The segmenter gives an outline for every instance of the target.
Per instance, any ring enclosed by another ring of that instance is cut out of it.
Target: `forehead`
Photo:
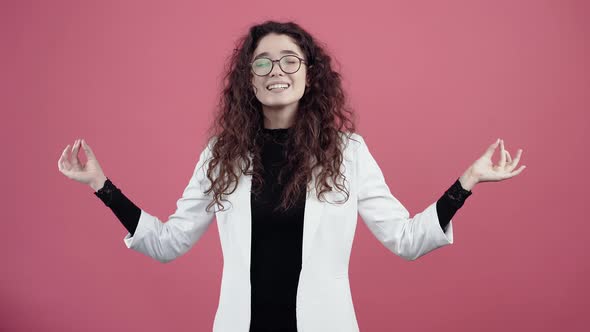
[[[262,56],[271,57],[277,57],[284,54],[295,54],[303,57],[303,53],[298,45],[294,42],[292,38],[286,35],[268,34],[260,40],[257,47],[253,53],[254,58]]]

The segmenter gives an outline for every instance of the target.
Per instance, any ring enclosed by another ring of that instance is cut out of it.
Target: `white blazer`
[[[414,260],[437,248],[453,243],[453,232],[452,223],[448,224],[444,233],[440,226],[436,210],[436,201],[412,218],[406,208],[391,194],[380,169],[360,135],[353,133],[350,140],[345,137],[343,169],[347,178],[346,186],[350,192],[349,200],[344,204],[326,203],[317,199],[314,184],[307,194],[304,216],[302,262],[296,300],[297,328],[299,332],[351,332],[359,330],[351,295],[348,276],[349,259],[359,213],[374,236],[393,253],[407,260]],[[127,247],[164,263],[172,261],[187,252],[207,230],[212,221],[216,217],[224,262],[219,301],[213,325],[213,332],[249,332],[251,306],[250,269],[251,239],[251,175],[242,175],[234,192],[226,198],[232,203],[222,202],[227,210],[221,212],[215,204],[209,213],[205,209],[212,197],[203,193],[210,183],[206,176],[207,161],[211,154],[214,137],[201,153],[193,174],[182,196],[177,202],[177,210],[164,222],[142,210],[134,237],[129,233],[123,238]],[[331,202],[338,201],[344,197],[339,191],[331,191],[325,197]],[[317,170],[311,183],[315,184]]]

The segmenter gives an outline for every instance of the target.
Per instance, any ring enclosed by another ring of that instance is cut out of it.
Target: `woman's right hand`
[[[91,186],[95,190],[101,189],[107,178],[105,176],[92,150],[83,139],[79,139],[74,142],[72,149],[69,144],[67,145],[58,161],[58,168],[66,177]],[[79,147],[82,146],[87,158],[86,164],[82,165],[78,157]],[[69,154],[71,151],[71,157]]]

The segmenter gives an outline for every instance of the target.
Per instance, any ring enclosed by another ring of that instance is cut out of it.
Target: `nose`
[[[269,72],[269,76],[273,77],[274,76],[278,73],[281,76],[285,74],[280,67],[279,63],[277,62],[275,63],[274,63],[273,67],[270,73]]]

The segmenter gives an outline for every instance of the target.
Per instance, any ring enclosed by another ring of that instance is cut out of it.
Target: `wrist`
[[[467,170],[459,179],[459,181],[462,187],[466,190],[471,191],[473,188],[478,182],[477,178],[472,174],[470,170]]]
[[[90,186],[95,192],[102,188],[103,188],[104,185],[107,179],[107,177],[103,175],[93,180],[89,183]]]

